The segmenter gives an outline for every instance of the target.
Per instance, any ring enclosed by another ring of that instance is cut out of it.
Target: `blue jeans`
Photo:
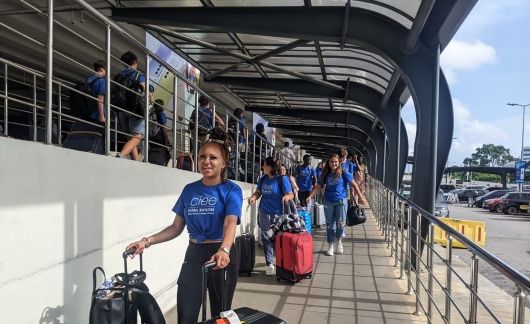
[[[274,249],[274,245],[267,233],[271,225],[275,218],[280,216],[279,215],[267,214],[260,210],[258,213],[258,219],[260,228],[260,232],[263,244],[264,252],[266,263],[268,265],[274,264],[274,260],[275,254]]]
[[[343,199],[335,202],[331,202],[326,200],[323,202],[327,228],[327,242],[332,243],[341,238],[344,231],[346,215],[348,206],[348,202],[347,197]]]

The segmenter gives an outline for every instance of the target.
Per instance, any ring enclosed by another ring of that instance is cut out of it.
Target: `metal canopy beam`
[[[408,53],[412,52],[416,49],[420,36],[432,10],[436,1],[437,0],[422,0],[415,18],[412,25],[411,29],[405,41],[404,51]]]
[[[332,126],[334,127],[318,126],[301,126],[289,124],[273,123],[269,123],[269,127],[292,130],[297,131],[316,134],[322,134],[343,137],[347,138],[350,134],[357,133],[365,135],[369,141],[368,134],[363,131],[357,128]]]
[[[372,109],[378,108],[381,102],[381,93],[366,85],[357,82],[337,81],[329,81],[329,83],[335,84],[340,90],[319,85],[308,81],[297,79],[283,79],[275,78],[267,79],[239,77],[217,77],[208,81],[210,82],[247,88],[272,90],[273,91],[289,92],[315,97],[344,99],[355,102]],[[348,91],[344,90],[349,87]]]
[[[253,64],[258,63],[263,60],[268,58],[273,57],[284,52],[292,49],[304,44],[306,44],[311,41],[305,40],[297,40],[290,43],[279,47],[275,49],[259,55],[254,56],[248,63],[244,61],[233,65],[221,70],[208,75],[204,78],[207,80],[217,77],[221,75],[238,69],[242,64],[247,63]]]

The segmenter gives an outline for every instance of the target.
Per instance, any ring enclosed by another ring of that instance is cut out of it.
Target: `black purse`
[[[346,225],[349,226],[353,226],[365,223],[366,221],[366,216],[363,211],[354,201],[353,205],[348,208],[346,220]]]

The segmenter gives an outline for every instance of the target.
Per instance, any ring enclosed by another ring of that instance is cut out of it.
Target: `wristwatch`
[[[225,247],[220,247],[218,251],[222,251],[229,255],[230,255],[230,249],[229,249]]]

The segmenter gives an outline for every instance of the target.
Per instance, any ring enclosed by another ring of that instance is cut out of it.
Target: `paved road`
[[[452,218],[482,221],[486,222],[486,249],[511,266],[530,277],[530,216],[513,216],[502,214],[494,213],[481,209],[475,207],[471,208],[457,205],[449,205],[450,214]],[[515,290],[514,285],[490,266],[479,260],[479,271],[490,280],[507,292],[512,294]],[[470,255],[467,250],[455,249],[455,254],[466,263],[470,264]]]

